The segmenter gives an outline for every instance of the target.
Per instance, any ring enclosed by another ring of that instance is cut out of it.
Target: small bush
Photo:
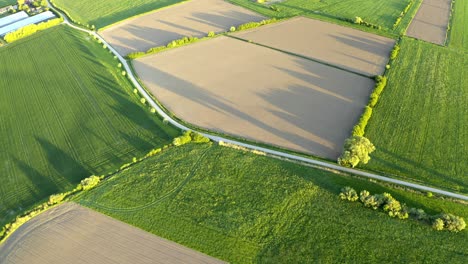
[[[126,71],[123,71],[121,72],[122,76],[126,76],[127,75]]]
[[[154,114],[155,112],[156,114],[156,109],[155,108],[151,108],[150,112]]]
[[[141,98],[140,101],[143,105],[144,104],[146,103],[146,99],[145,98]]]
[[[400,49],[400,47],[397,43],[392,50],[390,55],[390,59],[392,60],[396,59],[397,55],[398,56]]]
[[[346,200],[354,202],[355,201],[359,198],[356,191],[352,188],[348,186],[341,189],[341,194],[340,192],[339,196],[342,200]]]
[[[437,220],[438,224],[437,222],[436,224],[438,228],[440,227],[440,222],[439,220],[441,220],[443,224],[443,228],[441,229],[436,229],[437,230],[441,230],[445,229],[452,232],[458,232],[464,230],[466,226],[466,224],[463,218],[450,214],[441,214],[437,216],[436,215],[436,220],[435,219],[434,224]]]
[[[54,194],[50,196],[48,201],[47,204],[51,206],[59,203],[63,201],[64,199],[68,194],[69,193],[60,193],[58,194]]]
[[[215,36],[215,32],[214,31],[210,31],[209,33],[208,31],[207,37],[214,37]]]
[[[363,23],[363,19],[360,17],[355,17],[354,21],[353,22],[353,23],[358,24],[362,24]]]
[[[421,220],[427,220],[428,218],[428,216],[423,209],[411,208],[409,211],[409,215],[413,218],[417,220],[423,221]]]
[[[370,193],[366,190],[364,190],[360,192],[359,197],[360,200],[363,204],[364,202],[366,199],[366,198],[370,196]]]
[[[138,90],[137,89],[133,89],[133,93],[136,94],[138,93]]]
[[[232,26],[230,28],[230,32],[235,32],[236,31],[236,27]]]
[[[434,229],[438,231],[440,231],[444,229],[444,221],[442,219],[438,218],[434,220],[432,225],[433,229]]]
[[[183,135],[178,137],[173,140],[173,144],[176,146],[180,146],[186,144],[190,142],[199,143],[206,143],[210,141],[209,138],[205,137],[204,136],[200,134],[189,130],[184,132]]]
[[[82,180],[80,183],[82,190],[88,190],[94,188],[100,181],[100,177],[93,175],[87,178]]]
[[[122,63],[118,63],[117,67],[118,65],[118,68],[122,68]]]

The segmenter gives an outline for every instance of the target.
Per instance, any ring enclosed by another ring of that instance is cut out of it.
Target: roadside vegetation
[[[430,214],[449,212],[464,218],[468,217],[466,205],[399,189],[390,188],[363,179],[339,175],[326,171],[220,146],[213,143],[189,144],[169,149],[109,178],[90,191],[85,192],[75,198],[76,202],[163,237],[213,256],[233,263],[270,262],[278,263],[317,262],[380,262],[390,260],[403,263],[427,261],[436,262],[464,263],[468,232],[436,232],[429,226],[417,221],[404,221],[386,216],[387,212],[369,210],[360,204],[341,202],[338,196],[343,185],[375,193],[391,192],[394,198],[404,202],[410,207],[420,208]],[[433,250],[435,245],[444,245],[444,250]]]
[[[181,2],[184,0],[141,0],[137,1],[133,0],[121,0],[117,1],[113,0],[103,0],[99,1],[91,0],[82,0],[78,1],[74,0],[53,0],[54,4],[68,13],[77,22],[79,22],[83,25],[93,25],[98,29],[120,21],[133,16]]]
[[[404,38],[400,44],[400,55],[396,58],[388,75],[387,86],[373,112],[372,117],[368,123],[365,135],[375,145],[376,149],[370,161],[364,168],[376,171],[398,175],[420,183],[460,192],[464,194],[468,193],[468,183],[467,178],[468,164],[465,159],[468,148],[468,106],[468,75],[464,74],[468,71],[468,57],[466,53],[453,51],[447,48],[408,38]]]
[[[0,49],[0,71],[2,75],[0,82],[0,143],[2,147],[0,171],[0,221],[2,225],[33,205],[44,200],[51,194],[71,189],[84,178],[93,174],[102,175],[119,167],[153,148],[170,143],[173,137],[179,134],[177,130],[164,124],[146,105],[141,103],[139,95],[132,92],[133,87],[118,67],[118,61],[100,44],[88,35],[64,26],[58,26],[20,40]]]

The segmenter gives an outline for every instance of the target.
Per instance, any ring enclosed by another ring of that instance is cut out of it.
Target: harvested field
[[[134,264],[151,263],[223,263],[223,262],[175,243],[158,237],[129,225],[73,203],[65,203],[38,216],[21,227],[6,241],[0,247],[0,264],[17,264],[82,263],[91,264],[122,263]]]
[[[183,120],[200,127],[294,150],[334,159],[340,154],[343,142],[358,119],[373,87],[374,80],[305,59],[228,37],[218,38],[146,57],[134,61],[135,68],[140,78],[148,88],[167,109]]]
[[[317,60],[328,63],[347,70],[370,76],[378,75],[383,73],[387,62],[389,54],[395,43],[394,40],[376,35],[353,29],[329,23],[301,17],[280,23],[264,26],[256,29],[235,34],[234,36],[267,46],[308,57]]]
[[[421,6],[409,27],[406,34],[409,36],[429,42],[441,45],[445,45],[446,33],[450,16],[451,0],[423,0]]]
[[[153,47],[165,45],[171,41],[177,39],[187,36],[201,37],[206,36],[209,31],[220,32],[228,31],[231,26],[235,26],[253,21],[262,21],[264,17],[246,9],[234,5],[221,0],[198,0],[196,1],[191,1],[126,21],[108,29],[104,30],[101,34],[119,53],[124,55],[132,52],[141,51],[145,51]]]

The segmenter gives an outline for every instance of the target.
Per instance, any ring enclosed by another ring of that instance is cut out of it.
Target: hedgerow
[[[189,130],[182,133],[184,134],[176,138],[174,138],[173,143],[173,145],[178,146],[184,145],[190,142],[199,143],[206,143],[210,141],[209,138],[206,137],[198,133]]]
[[[414,3],[414,1],[412,1],[414,0],[410,1],[403,11],[400,13],[399,17],[398,17],[393,25],[393,29],[397,29],[395,28],[399,25],[403,18],[409,10]]]
[[[424,210],[415,208],[409,208],[404,204],[401,203],[389,193],[377,194],[371,195],[368,191],[364,190],[360,192],[359,197],[357,197],[357,192],[351,187],[347,186],[342,189],[339,195],[341,199],[353,202],[356,201],[360,201],[365,207],[374,209],[375,210],[380,209],[391,217],[402,219],[406,219],[410,217],[415,220],[423,222],[432,225],[433,229],[440,231],[441,230],[447,230],[453,232],[460,232],[466,228],[466,223],[462,217],[444,213],[432,216],[425,213]]]
[[[59,25],[63,20],[63,18],[56,18],[37,24],[33,24],[25,26],[15,31],[6,34],[4,38],[4,40],[8,43],[10,43],[26,37],[31,35],[39,31],[41,31],[52,27],[56,25]]]

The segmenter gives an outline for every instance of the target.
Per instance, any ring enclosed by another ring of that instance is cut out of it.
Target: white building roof
[[[24,19],[0,28],[0,36],[3,36],[10,32],[14,31],[25,26],[38,23],[52,18],[56,16],[52,13],[53,12],[47,11],[37,15]]]
[[[12,23],[22,20],[29,17],[26,12],[22,11],[5,17],[0,19],[0,28]]]

